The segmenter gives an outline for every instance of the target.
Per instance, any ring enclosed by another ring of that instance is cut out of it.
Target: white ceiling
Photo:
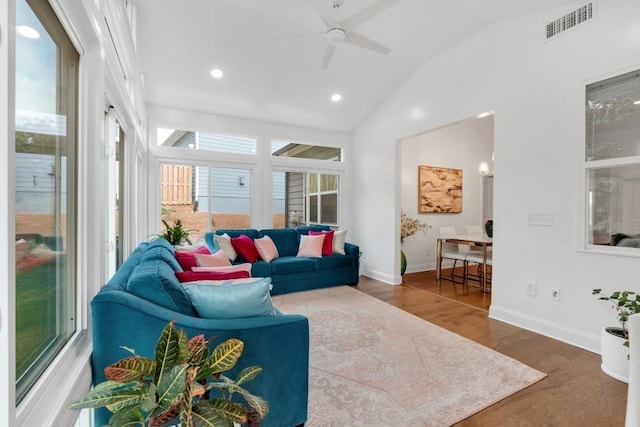
[[[351,131],[369,114],[386,99],[423,63],[496,22],[568,4],[575,4],[575,0],[400,0],[358,28],[358,32],[390,48],[388,56],[375,53],[347,44],[338,45],[328,69],[320,68],[326,47],[324,35],[326,27],[309,0],[133,0],[137,6],[138,50],[141,55],[147,101],[151,104],[260,120],[334,130]],[[378,0],[339,0],[343,4],[338,11],[338,19],[350,17]],[[210,77],[209,72],[214,66],[224,70],[225,76],[218,81]],[[335,105],[329,100],[333,92],[342,92],[343,100]],[[333,0],[318,0],[325,3],[328,13],[335,13],[330,6]]]

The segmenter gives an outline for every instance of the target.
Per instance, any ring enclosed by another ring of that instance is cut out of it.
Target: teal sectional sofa
[[[300,239],[301,235],[307,234],[311,231],[329,231],[331,227],[324,225],[298,227],[294,229],[266,229],[262,230],[250,229],[231,229],[205,233],[205,240],[212,252],[219,249],[214,238],[214,234],[220,235],[227,234],[232,238],[245,234],[252,239],[268,236],[272,239],[279,253],[279,257],[269,262],[259,260],[252,263],[251,274],[255,277],[270,277],[273,285],[272,295],[284,294],[299,291],[342,285],[357,285],[359,278],[359,249],[357,245],[346,242],[344,246],[344,255],[335,253],[333,255],[316,258],[297,257]],[[240,259],[235,263],[242,263],[247,261]]]
[[[246,318],[206,319],[198,316],[181,283],[177,279],[175,273],[182,270],[175,257],[172,247],[162,238],[149,243],[141,243],[111,279],[92,300],[93,347],[92,364],[94,385],[105,380],[104,369],[109,365],[130,355],[122,346],[134,349],[142,356],[152,358],[157,340],[163,328],[173,320],[177,329],[184,329],[189,337],[204,333],[206,338],[215,337],[212,347],[229,338],[236,338],[245,342],[244,352],[237,365],[229,374],[233,376],[247,366],[258,365],[264,370],[257,378],[245,385],[249,391],[266,399],[271,409],[263,421],[263,427],[289,427],[302,425],[307,419],[309,348],[309,327],[307,318],[300,315],[285,315],[277,312],[273,315]],[[288,275],[279,291],[302,290],[309,272],[300,271],[296,279]],[[95,411],[95,426],[101,426],[107,423],[110,413],[104,408]],[[319,280],[308,280],[312,287],[320,286]]]

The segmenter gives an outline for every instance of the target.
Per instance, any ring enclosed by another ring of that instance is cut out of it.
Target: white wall
[[[599,348],[598,330],[602,325],[615,323],[615,317],[609,306],[591,296],[591,288],[640,290],[637,258],[589,253],[579,250],[581,237],[584,143],[584,84],[640,67],[640,3],[633,0],[599,1],[594,20],[570,31],[549,42],[543,40],[545,24],[569,12],[564,8],[495,25],[471,38],[423,66],[383,105],[378,108],[354,133],[354,149],[360,157],[353,170],[354,186],[354,240],[360,244],[370,263],[376,265],[375,278],[398,284],[400,187],[397,140],[487,111],[495,111],[494,124],[495,171],[494,202],[495,233],[493,291],[490,315],[595,351]],[[553,213],[553,227],[529,227],[526,222],[528,212]],[[538,282],[538,297],[527,297],[525,291],[527,281]],[[547,296],[553,286],[560,289],[560,301],[554,302]]]
[[[468,120],[401,140],[400,157],[401,208],[409,217],[416,218],[432,227],[425,233],[420,232],[406,239],[402,246],[407,258],[407,272],[431,270],[436,268],[435,249],[439,226],[454,226],[459,234],[466,234],[465,225],[482,225],[482,176],[478,173],[479,162],[484,161],[491,163],[493,147],[493,115],[481,118]],[[418,169],[419,165],[459,169],[463,169],[463,202],[462,213],[442,213],[418,214]]]

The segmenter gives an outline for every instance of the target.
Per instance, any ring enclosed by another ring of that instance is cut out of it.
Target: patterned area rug
[[[515,360],[439,327],[352,288],[344,286],[276,296],[273,303],[284,313],[301,313],[310,319],[310,369],[309,418],[306,427],[353,426],[449,426],[544,378],[545,374],[531,368]]]

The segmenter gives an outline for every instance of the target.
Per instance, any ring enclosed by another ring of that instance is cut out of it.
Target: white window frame
[[[582,161],[581,173],[583,178],[583,189],[579,192],[580,196],[579,205],[581,207],[579,217],[582,220],[579,222],[578,245],[578,251],[599,254],[640,258],[640,249],[591,244],[589,236],[590,231],[590,218],[591,214],[589,196],[589,174],[591,170],[622,166],[637,165],[640,169],[640,155],[598,160],[586,160],[586,113],[583,115],[582,138],[583,143],[579,147],[577,153]],[[625,69],[599,76],[583,82],[584,88],[583,101],[581,107],[584,111],[586,103],[586,87],[592,84],[634,71],[640,69],[640,64],[636,64]]]

